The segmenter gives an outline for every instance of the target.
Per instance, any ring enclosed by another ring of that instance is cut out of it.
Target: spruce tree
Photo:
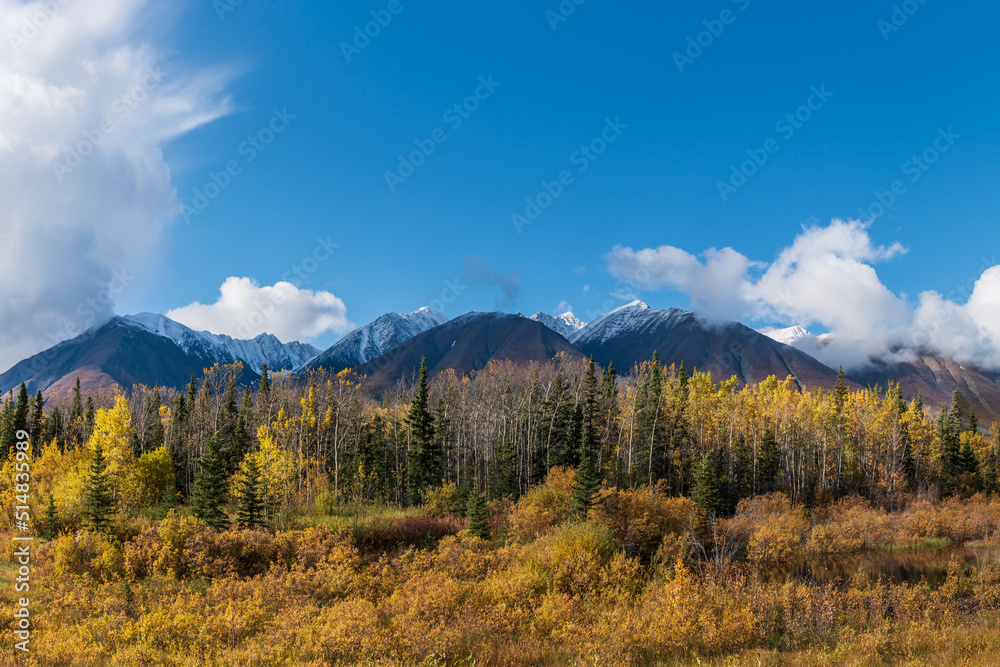
[[[1000,492],[998,485],[997,452],[995,446],[989,451],[983,473],[984,491],[989,495],[994,495]]]
[[[704,514],[706,520],[710,521],[723,513],[723,500],[721,492],[721,483],[723,476],[720,457],[715,453],[706,451],[703,455],[694,472],[694,484],[692,490],[691,498]]]
[[[40,389],[34,399],[34,403],[30,422],[29,435],[31,444],[33,451],[37,454],[41,452],[43,445],[42,441],[45,428],[44,405],[45,402]]]
[[[485,540],[489,539],[490,535],[490,531],[488,525],[485,501],[480,492],[477,484],[469,495],[466,507],[466,516],[467,520],[466,529],[475,536]]]
[[[265,526],[264,515],[264,505],[260,470],[254,457],[250,456],[246,458],[245,476],[241,479],[237,489],[238,505],[237,523],[240,527],[251,529]]]
[[[29,400],[25,385],[22,381],[16,404],[14,415],[13,428],[15,432],[22,430],[30,433],[29,415],[30,407]]]
[[[510,497],[516,499],[518,495],[518,483],[515,454],[509,440],[504,439],[499,446],[497,452],[497,496],[500,498]]]
[[[778,476],[780,469],[780,453],[778,449],[776,439],[772,430],[768,427],[764,433],[758,453],[757,460],[755,484],[756,493],[769,493],[778,490]]]
[[[58,517],[53,495],[49,493],[44,524],[43,537],[50,540],[55,538],[58,533]]]
[[[92,398],[88,395],[86,402],[86,407],[84,416],[85,436],[87,439],[93,431],[95,423],[95,407]]]
[[[440,474],[440,456],[433,448],[434,432],[433,417],[428,408],[428,372],[426,360],[422,357],[418,385],[406,419],[410,435],[410,443],[407,455],[407,490],[406,503],[411,506],[418,505],[420,498],[420,493],[423,489],[440,481],[436,476]]]
[[[594,497],[600,486],[599,480],[591,455],[585,448],[581,447],[581,460],[580,465],[576,472],[572,489],[571,505],[570,509],[572,517],[578,521],[583,521],[587,519],[590,510],[594,503]]]
[[[94,446],[93,456],[90,466],[90,472],[85,489],[85,499],[82,514],[86,526],[95,532],[106,532],[110,526],[111,518],[115,511],[115,502],[106,473],[106,464],[101,443],[98,439]]]
[[[218,529],[224,529],[228,524],[228,517],[224,509],[225,498],[227,490],[225,472],[225,463],[220,454],[216,438],[212,437],[208,440],[206,454],[198,460],[198,464],[202,471],[195,479],[191,500],[191,508],[194,515],[208,525]]]

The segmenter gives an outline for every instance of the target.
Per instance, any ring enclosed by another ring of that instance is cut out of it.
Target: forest
[[[942,410],[926,409],[920,397],[905,402],[898,386],[849,390],[842,377],[833,390],[800,389],[792,377],[746,385],[650,360],[623,373],[563,355],[543,364],[496,362],[470,375],[417,373],[375,396],[354,373],[268,374],[250,389],[239,386],[240,366],[214,366],[184,391],[136,386],[126,393],[82,397],[79,387],[69,405],[48,406],[40,393],[9,392],[0,411],[1,494],[8,508],[20,503],[14,472],[30,464],[30,517],[38,541],[34,648],[27,665],[491,664],[850,664],[895,663],[987,664],[1000,646],[1000,561],[986,556],[976,568],[953,559],[941,583],[889,581],[863,574],[828,583],[776,575],[774,565],[824,555],[971,545],[995,554],[1000,528],[997,424],[982,428],[959,394]],[[5,607],[13,609],[13,561],[8,555],[3,568]],[[13,512],[0,516],[0,531],[14,535]],[[18,449],[19,433],[29,434],[30,447]]]

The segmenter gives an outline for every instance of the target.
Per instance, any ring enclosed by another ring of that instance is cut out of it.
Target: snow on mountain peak
[[[140,313],[119,318],[127,325],[140,328],[171,340],[187,353],[199,351],[224,364],[240,361],[259,375],[265,362],[271,370],[292,370],[302,365],[318,354],[320,350],[308,344],[297,342],[285,344],[271,334],[263,333],[251,340],[235,339],[227,335],[193,330],[163,315],[152,313]]]
[[[568,311],[558,316],[552,316],[540,311],[532,315],[529,319],[539,322],[550,329],[558,333],[567,339],[585,326],[585,323],[578,319],[573,313]]]
[[[771,330],[759,330],[759,332],[776,341],[788,345],[792,345],[798,341],[813,336],[808,330],[798,325],[794,325],[789,327]]]
[[[311,366],[340,367],[355,368],[383,354],[423,332],[447,322],[449,318],[439,311],[426,306],[410,313],[386,313],[368,324],[351,332],[312,361]]]
[[[609,312],[593,321],[577,331],[569,338],[571,343],[598,341],[602,343],[624,331],[642,331],[663,324],[673,324],[686,317],[694,317],[691,313],[673,308],[663,310],[653,309],[641,300],[636,300]]]

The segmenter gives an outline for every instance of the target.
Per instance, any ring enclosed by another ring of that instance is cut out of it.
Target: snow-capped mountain
[[[7,389],[24,382],[32,393],[39,390],[50,396],[64,396],[71,391],[77,377],[88,392],[131,387],[138,384],[183,388],[192,376],[199,377],[204,369],[215,364],[231,364],[239,360],[244,366],[241,381],[251,382],[260,376],[263,364],[267,363],[269,370],[294,370],[319,352],[314,346],[300,343],[283,344],[273,336],[264,333],[252,340],[238,340],[227,336],[195,331],[161,315],[143,313],[130,316],[118,316],[79,335],[20,362],[0,376],[0,388]]]
[[[353,331],[308,363],[311,368],[324,368],[338,372],[346,368],[355,368],[391,350],[421,333],[447,322],[448,318],[442,313],[427,306],[410,313],[387,313],[368,324]]]
[[[544,362],[561,353],[578,358],[583,357],[564,337],[541,323],[517,314],[470,312],[423,332],[383,355],[355,369],[358,373],[367,377],[368,386],[374,388],[387,388],[401,378],[412,378],[424,358],[431,376],[449,368],[459,376],[484,368],[492,361],[509,360],[517,363]]]
[[[778,342],[788,345],[793,345],[798,341],[813,336],[808,330],[798,325],[790,327],[770,330],[758,330],[758,332]]]
[[[653,310],[643,301],[637,300],[618,308],[598,318],[581,328],[568,338],[575,345],[590,345],[603,343],[625,332],[639,334],[661,325],[671,326],[685,319],[694,318],[692,313],[673,308],[665,310]]]
[[[263,333],[251,340],[235,339],[227,335],[194,330],[164,316],[150,313],[121,317],[122,322],[170,339],[187,352],[204,352],[219,359],[219,363],[232,363],[238,360],[259,375],[266,362],[270,371],[295,370],[322,352],[311,345],[295,341],[285,344],[271,334]]]
[[[714,379],[727,379],[734,375],[743,382],[758,382],[773,374],[781,378],[792,374],[802,386],[831,386],[836,379],[836,373],[804,352],[782,344],[739,323],[706,321],[693,313],[673,308],[662,310],[653,309],[641,301],[634,301],[594,320],[569,339],[579,350],[605,367],[612,362],[620,372],[628,372],[634,365],[651,359],[655,351],[663,365],[684,363],[689,373],[695,369],[711,372]]]
[[[580,320],[571,312],[567,312],[557,316],[552,316],[546,313],[540,311],[529,317],[529,319],[539,322],[568,339],[578,331],[587,325]]]

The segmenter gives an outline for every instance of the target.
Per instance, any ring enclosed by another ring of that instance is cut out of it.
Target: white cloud
[[[355,327],[346,317],[346,307],[343,301],[330,292],[300,289],[288,282],[279,282],[272,286],[259,286],[249,278],[229,277],[221,286],[219,299],[213,304],[194,303],[167,312],[166,316],[189,327],[243,339],[252,338],[262,333],[269,333],[286,343],[295,340],[311,340],[328,331],[343,333]]]
[[[674,246],[635,250],[618,246],[605,256],[610,272],[628,287],[646,289],[672,288],[689,295],[693,309],[712,317],[761,320],[781,325],[817,326],[828,329],[831,336],[801,338],[795,345],[830,365],[862,366],[870,358],[906,358],[916,351],[931,351],[965,363],[1000,368],[1000,265],[984,271],[966,304],[955,303],[934,292],[922,292],[915,307],[883,285],[873,265],[906,252],[898,242],[887,246],[874,246],[863,222],[834,220],[827,226],[806,227],[770,265],[753,261],[731,248],[707,250],[701,259]]]
[[[557,315],[573,311],[573,306],[569,303],[564,300],[558,303],[553,314]]]
[[[217,95],[228,77],[221,71],[186,72],[179,63],[168,61],[141,33],[147,10],[140,0],[55,0],[48,2],[0,1],[0,201],[5,202],[0,221],[0,307],[0,322],[4,323],[0,370],[112,316],[116,298],[156,256],[156,246],[163,227],[175,216],[177,205],[168,167],[159,149],[166,141],[228,112],[228,104]]]

